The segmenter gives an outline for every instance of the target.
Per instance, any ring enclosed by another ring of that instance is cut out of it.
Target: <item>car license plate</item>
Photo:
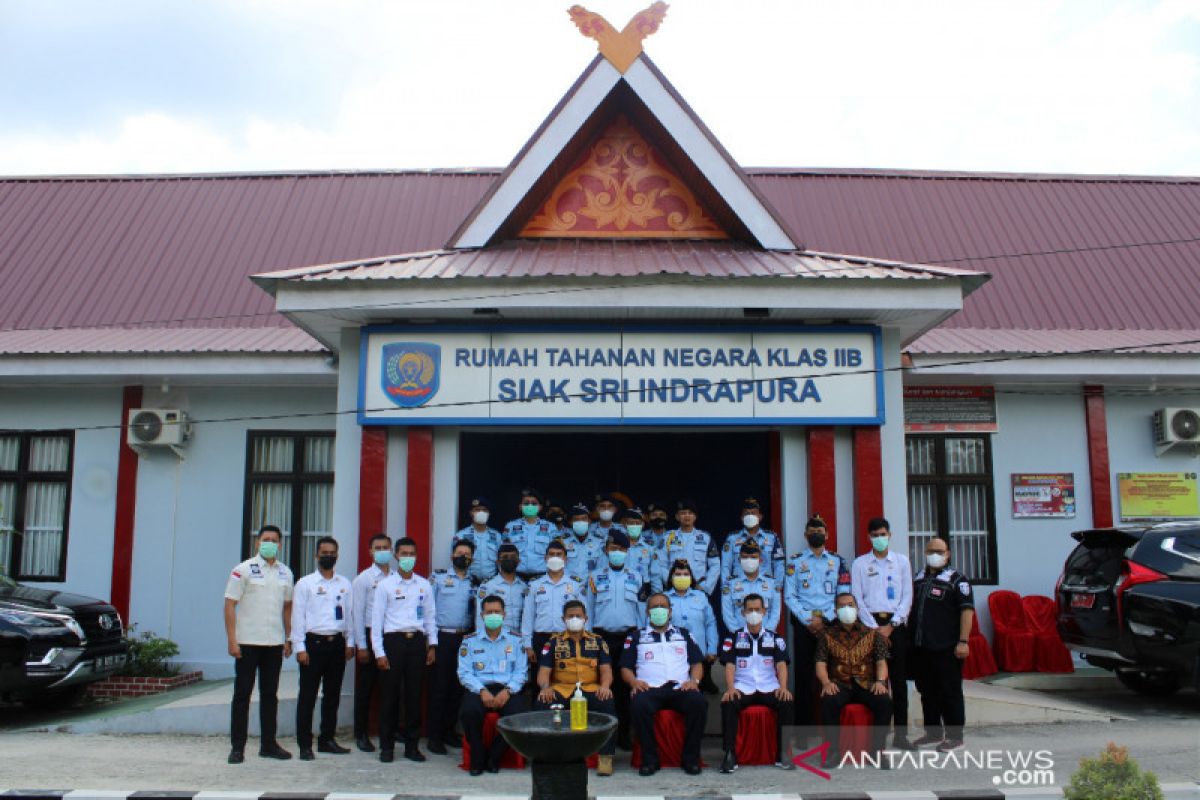
[[[1071,605],[1072,608],[1082,608],[1089,609],[1094,606],[1095,596],[1094,594],[1076,594],[1072,596]]]

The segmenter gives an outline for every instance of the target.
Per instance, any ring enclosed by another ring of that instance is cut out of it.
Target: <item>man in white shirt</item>
[[[334,741],[345,662],[354,657],[354,647],[347,635],[351,629],[354,612],[351,582],[334,571],[338,556],[338,542],[327,535],[318,539],[316,556],[317,570],[296,582],[293,596],[291,638],[299,667],[299,690],[296,712],[296,734],[301,760],[313,760],[312,739],[312,721],[318,690],[322,692],[321,718],[317,749],[324,753],[345,754],[351,752]]]
[[[290,621],[293,592],[293,577],[289,568],[277,560],[281,538],[280,528],[265,524],[254,542],[256,555],[234,567],[225,589],[224,618],[229,654],[235,658],[235,682],[231,710],[231,750],[227,761],[235,765],[243,762],[248,729],[249,705],[257,674],[260,704],[260,757],[287,760],[292,756],[276,742],[279,675],[283,659],[291,654]]]
[[[392,539],[385,534],[379,532],[370,539],[369,546],[373,563],[359,574],[352,583],[354,644],[357,650],[357,666],[354,701],[354,735],[358,749],[363,752],[374,752],[375,748],[370,738],[368,729],[371,700],[378,681],[379,671],[376,665],[376,655],[371,646],[371,632],[370,627],[374,601],[374,592],[380,582],[390,575],[393,562]]]
[[[909,560],[903,554],[891,551],[890,523],[882,517],[869,520],[867,528],[873,551],[855,559],[851,568],[852,591],[859,610],[859,620],[868,627],[875,628],[888,642],[888,674],[891,678],[894,729],[893,748],[905,750],[914,749],[908,740],[907,663],[910,639],[906,623],[911,609],[913,576]]]
[[[371,622],[371,640],[378,668],[383,672],[383,693],[380,720],[380,761],[386,763],[394,761],[394,746],[397,729],[398,700],[403,696],[405,759],[423,763],[426,759],[419,749],[422,684],[426,667],[434,663],[438,636],[435,602],[431,586],[425,578],[414,574],[417,552],[416,542],[406,536],[397,542],[395,551],[398,570],[386,578],[376,587]]]

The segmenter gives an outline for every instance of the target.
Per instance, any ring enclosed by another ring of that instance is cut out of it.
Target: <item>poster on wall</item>
[[[1117,473],[1120,510],[1121,522],[1151,522],[1200,518],[1200,496],[1197,485],[1197,474],[1193,472],[1159,472],[1155,473]]]
[[[1074,473],[1012,473],[1011,477],[1012,495],[1012,514],[1014,518],[1072,518],[1076,516]]]
[[[994,386],[904,386],[904,416],[906,433],[952,433],[957,432],[994,433],[998,431]]]

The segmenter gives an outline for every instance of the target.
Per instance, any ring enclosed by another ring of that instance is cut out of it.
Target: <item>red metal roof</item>
[[[499,173],[493,170],[21,179],[0,180],[0,329],[128,327],[231,328],[287,327],[289,323],[273,311],[272,299],[246,279],[253,273],[439,249]],[[966,299],[965,310],[938,329],[1187,331],[1194,329],[1200,302],[1200,179],[907,172],[872,170],[749,170],[754,182],[811,249],[900,262],[935,264],[989,272],[993,280]]]
[[[177,328],[163,329],[114,327],[95,329],[22,330],[0,330],[0,353],[19,355],[113,354],[187,354],[254,353],[312,353],[324,351],[324,347],[305,332],[295,327],[223,328]]]
[[[1186,330],[1061,330],[1048,337],[1045,331],[1000,329],[954,328],[941,327],[924,334],[906,349],[912,354],[960,354],[964,355],[1022,353],[1055,354],[1086,354],[1113,350],[1124,354],[1200,354],[1200,329]]]

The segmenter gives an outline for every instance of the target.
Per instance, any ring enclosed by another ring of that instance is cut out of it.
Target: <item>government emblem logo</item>
[[[439,387],[440,375],[440,345],[420,342],[401,342],[384,345],[382,349],[382,368],[381,380],[384,393],[396,405],[403,408],[414,408],[422,406],[434,397]]]

